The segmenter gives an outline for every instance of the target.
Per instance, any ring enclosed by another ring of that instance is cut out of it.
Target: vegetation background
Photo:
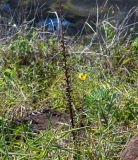
[[[138,78],[138,61],[137,57],[138,51],[138,43],[137,30],[135,30],[136,22],[130,26],[128,23],[131,13],[130,11],[125,19],[121,19],[117,27],[115,21],[104,19],[96,22],[95,28],[90,21],[86,21],[81,33],[77,33],[76,36],[62,35],[64,31],[49,33],[41,28],[30,27],[27,22],[18,26],[12,23],[10,27],[5,23],[6,28],[1,28],[1,33],[7,36],[0,38],[0,131],[0,159],[34,160],[41,159],[63,160],[67,159],[88,160],[116,160],[120,158],[120,152],[124,149],[127,142],[137,131],[138,111]],[[15,119],[20,119],[24,113],[34,110],[46,107],[48,102],[55,100],[48,107],[53,108],[62,112],[70,114],[68,106],[68,94],[65,93],[70,91],[71,97],[71,106],[73,110],[74,126],[66,126],[62,125],[58,128],[53,128],[50,125],[47,129],[36,132],[32,129],[32,123],[30,120],[27,124],[21,123],[19,124],[15,123]],[[66,70],[69,75],[69,84],[70,90],[67,92],[66,74]],[[14,33],[9,36],[6,33]],[[75,139],[72,137],[75,132]],[[65,60],[67,65],[65,69]]]

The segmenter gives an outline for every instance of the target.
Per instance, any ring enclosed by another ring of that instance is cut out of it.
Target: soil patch
[[[121,159],[119,160],[138,160],[138,132],[136,135],[132,137],[132,138],[128,144],[126,148],[121,154]]]
[[[50,108],[42,108],[44,109],[39,109],[32,112],[26,113],[21,117],[15,120],[16,125],[17,124],[26,123],[31,123],[31,128],[34,130],[45,130],[49,128],[50,127],[57,128],[59,125],[64,124],[69,125],[70,121],[69,119],[69,115],[65,113],[63,113],[57,110]]]

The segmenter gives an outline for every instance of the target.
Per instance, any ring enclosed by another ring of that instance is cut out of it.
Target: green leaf
[[[122,63],[123,65],[128,63],[128,62],[132,60],[132,58],[127,58],[129,59],[125,59]]]
[[[5,76],[10,78],[12,75],[12,70],[8,68],[9,69],[5,69],[4,73],[4,77]]]

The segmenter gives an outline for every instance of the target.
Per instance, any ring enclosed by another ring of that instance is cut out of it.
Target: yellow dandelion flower
[[[78,78],[84,81],[85,79],[86,81],[87,75],[86,73],[80,73],[78,77],[80,77]]]

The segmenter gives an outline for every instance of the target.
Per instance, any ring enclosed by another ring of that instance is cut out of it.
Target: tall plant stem
[[[60,12],[61,24],[60,28],[61,26],[60,30],[61,42],[62,53],[63,57],[64,69],[65,76],[66,88],[66,92],[67,104],[70,114],[71,125],[74,130],[75,126],[74,119],[73,108],[72,104],[71,91],[71,84],[70,75],[69,68],[67,62],[68,57],[67,52],[67,50],[65,44],[65,40],[64,36],[63,25],[62,26],[63,22],[62,9],[61,1],[60,4]],[[75,140],[75,133],[73,130],[72,135],[73,133],[73,137]]]

